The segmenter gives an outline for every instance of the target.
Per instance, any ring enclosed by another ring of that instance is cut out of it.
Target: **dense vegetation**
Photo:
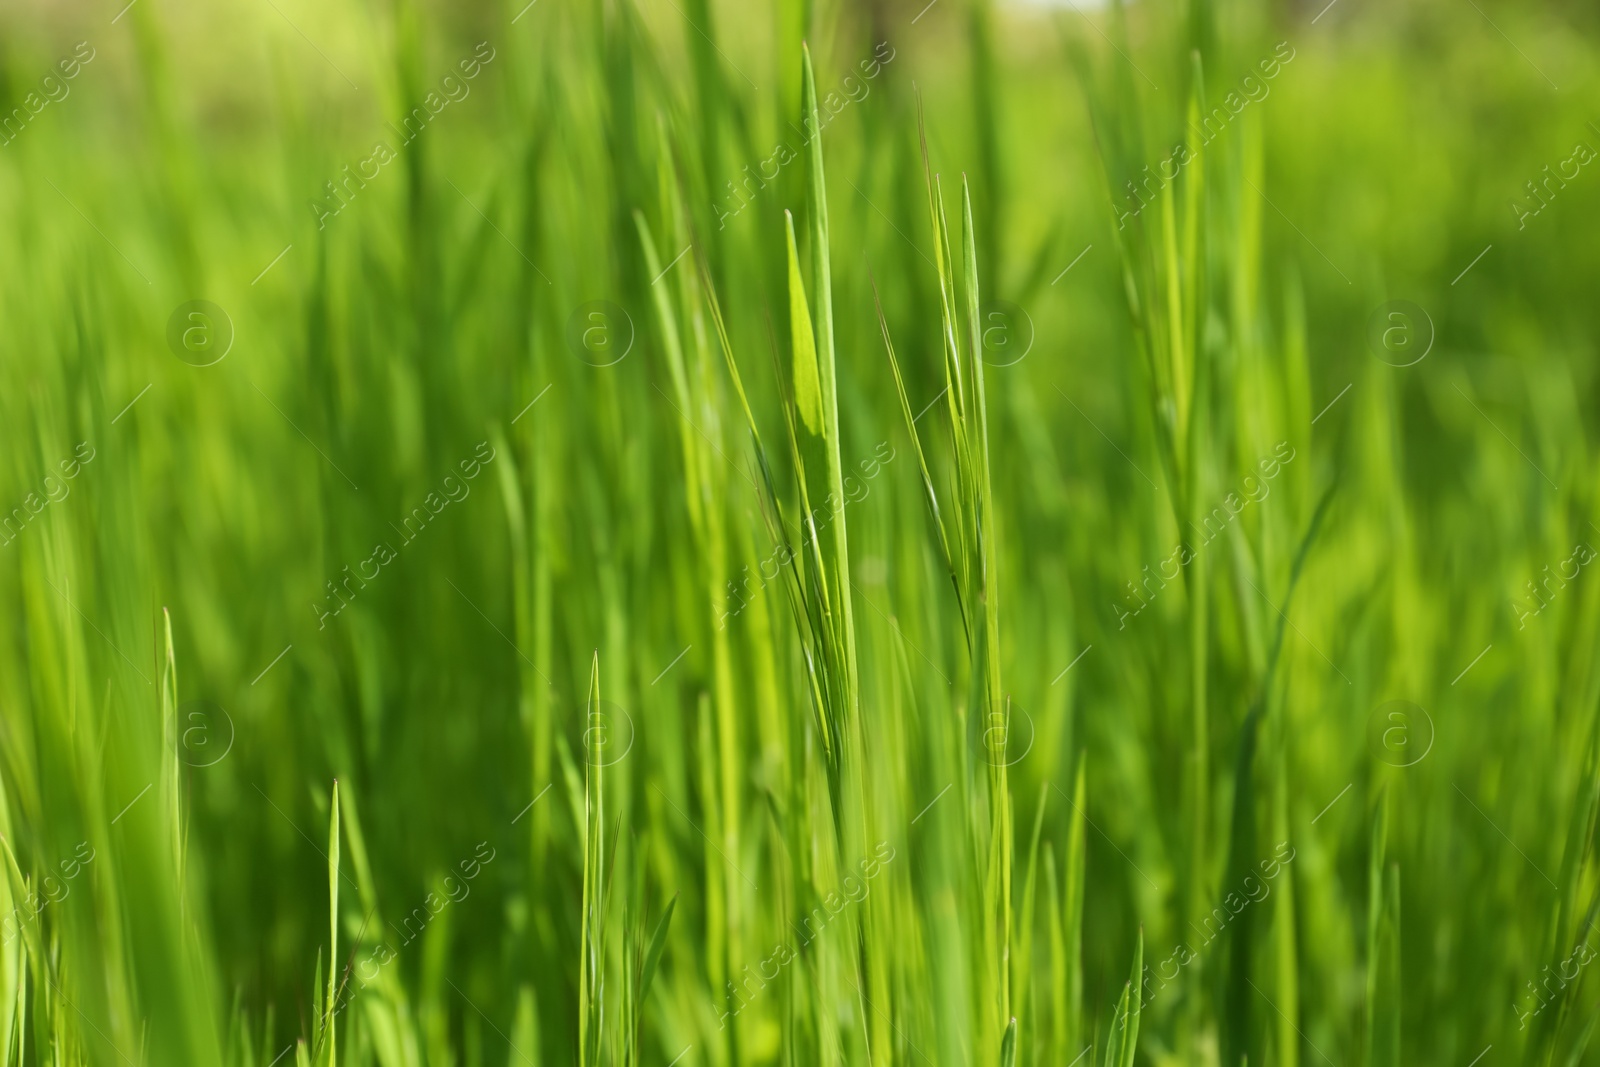
[[[0,1061],[28,1065],[514,1064],[1495,1065],[1593,1063],[1600,729],[1596,334],[1600,21],[1580,4],[1221,0],[1056,8],[975,0],[730,3],[721,0],[215,5],[139,0],[125,7],[13,7],[0,16],[0,192],[7,232],[0,373]]]

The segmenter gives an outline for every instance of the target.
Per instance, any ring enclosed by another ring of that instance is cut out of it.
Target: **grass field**
[[[0,16],[0,314],[7,326],[0,378],[0,1062],[27,1066],[816,1065],[1548,1067],[1599,1063],[1593,926],[1600,913],[1600,612],[1599,339],[1600,15],[1578,2],[1206,0],[1065,6],[985,0],[512,0],[506,3],[98,0],[86,5],[9,5]]]

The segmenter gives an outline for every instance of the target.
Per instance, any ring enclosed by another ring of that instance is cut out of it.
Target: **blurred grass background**
[[[0,829],[6,844],[0,1026],[6,1064],[173,1064],[956,1063],[1587,1063],[1596,1012],[1585,950],[1595,907],[1597,589],[1593,576],[1597,190],[1596,11],[1577,3],[1149,3],[1077,9],[968,0],[740,5],[704,0],[135,4],[6,6],[0,38],[0,199],[6,218],[0,481]],[[1293,53],[1203,149],[1191,121]],[[1184,141],[1197,156],[1122,229],[1130,193]],[[802,41],[814,62],[825,172],[804,142]],[[798,491],[817,509],[839,472],[845,500],[803,540]],[[809,421],[802,319],[816,338],[818,423]],[[766,480],[731,372],[736,367],[771,467]],[[948,227],[929,209],[918,114]],[[410,144],[396,129],[419,106],[432,115]]]

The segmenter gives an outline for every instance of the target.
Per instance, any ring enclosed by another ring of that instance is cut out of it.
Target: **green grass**
[[[0,1063],[24,1065],[963,1065],[1124,1067],[1595,1063],[1591,926],[1600,909],[1600,693],[1595,474],[1597,175],[1552,172],[1592,144],[1600,22],[1572,5],[1115,4],[1081,13],[1001,3],[636,2],[202,8],[143,0],[125,10],[16,10],[4,16],[0,96],[27,116],[0,135],[7,353],[0,366]],[[221,307],[227,323],[174,314],[196,299]],[[1424,309],[1428,325],[1386,316],[1399,299]]]

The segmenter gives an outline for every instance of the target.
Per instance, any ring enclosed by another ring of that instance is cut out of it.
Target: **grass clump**
[[[963,0],[934,5],[541,3],[434,8],[401,2],[360,10],[12,12],[0,67],[29,119],[0,155],[13,256],[0,292],[15,354],[0,369],[0,987],[0,1063],[348,1067],[516,1064],[998,1064],[1004,1067],[1593,1062],[1590,957],[1600,785],[1600,586],[1593,586],[1593,249],[1575,238],[1600,207],[1580,174],[1530,218],[1491,202],[1585,139],[1596,27],[1543,6],[1484,10],[1501,36],[1419,0],[1382,11],[1194,3],[1055,11]],[[44,71],[88,37],[96,58],[47,109],[26,103]],[[430,116],[373,171],[374,140],[420,105]]]

